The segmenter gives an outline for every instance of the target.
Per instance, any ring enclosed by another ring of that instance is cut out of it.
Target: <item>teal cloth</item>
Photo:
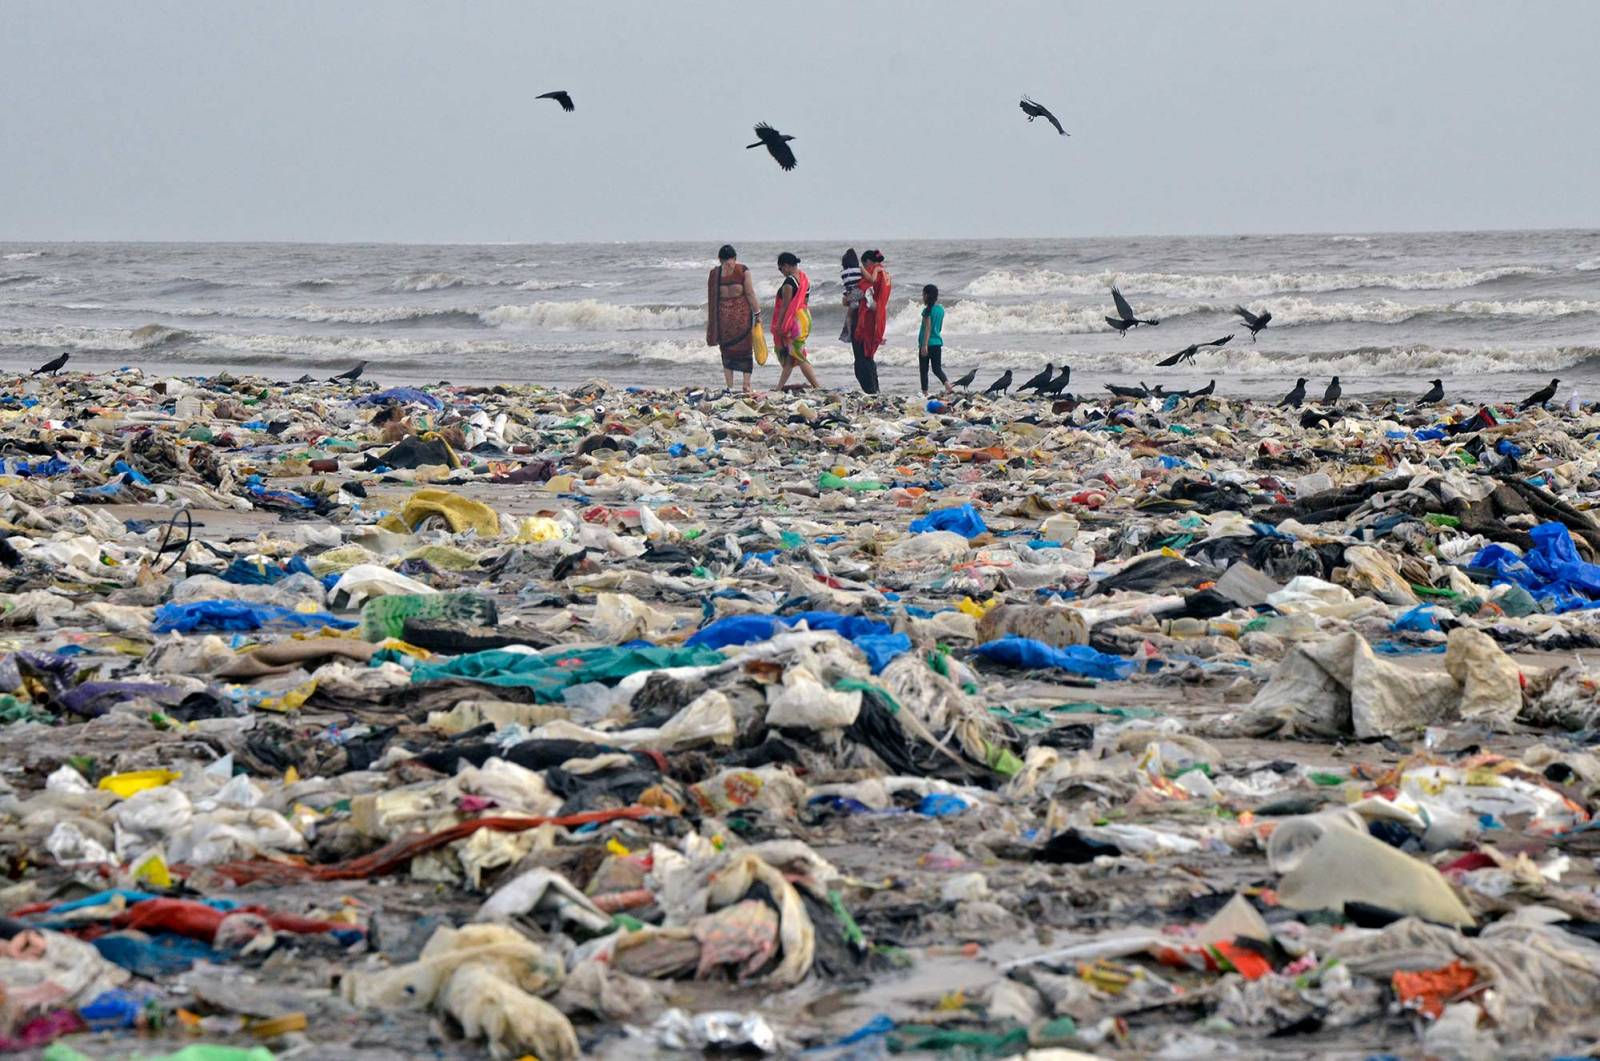
[[[929,347],[942,346],[942,325],[945,314],[945,310],[942,304],[936,303],[932,306],[924,308],[923,313],[924,327],[926,334],[922,344]]]
[[[704,667],[721,663],[726,658],[722,652],[703,648],[665,648],[657,647],[623,648],[611,646],[576,650],[551,650],[541,654],[517,653],[497,648],[452,658],[440,663],[419,662],[412,671],[412,683],[446,680],[464,680],[495,686],[524,687],[534,690],[538,702],[559,702],[566,687],[591,682],[613,684],[635,672],[680,667]]]

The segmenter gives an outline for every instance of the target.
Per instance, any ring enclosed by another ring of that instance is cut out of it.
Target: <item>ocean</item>
[[[1559,375],[1591,399],[1600,398],[1600,231],[885,241],[858,242],[884,249],[895,284],[893,313],[879,371],[887,391],[913,392],[920,289],[935,282],[946,306],[945,365],[952,378],[977,366],[981,384],[1011,367],[1020,381],[1048,361],[1073,367],[1073,392],[1094,394],[1106,381],[1192,387],[1216,377],[1219,393],[1272,395],[1306,375],[1312,394],[1337,373],[1347,395],[1409,393],[1436,376],[1458,397],[1514,397]],[[372,378],[391,383],[533,382],[565,386],[600,377],[616,385],[721,385],[717,351],[703,345],[705,280],[718,244],[688,243],[404,245],[390,244],[0,244],[0,366],[22,370],[69,350],[75,370],[105,370],[128,365],[179,375],[249,371],[285,379],[340,371],[365,358]],[[839,341],[838,243],[745,243],[730,234],[770,305],[779,250],[795,250],[812,279],[813,358],[825,385],[853,388],[849,347]],[[1139,312],[1162,320],[1120,338],[1104,324],[1115,282]],[[1185,346],[1231,333],[1232,343],[1179,368],[1155,369],[1155,361]],[[1274,313],[1255,344],[1230,312],[1235,303]],[[776,363],[757,370],[758,388],[776,383]]]

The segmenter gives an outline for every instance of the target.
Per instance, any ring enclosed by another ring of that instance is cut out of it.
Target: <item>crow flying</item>
[[[567,91],[559,90],[541,94],[534,98],[541,99],[548,99],[556,101],[561,107],[564,112],[571,112],[575,111],[575,105]]]
[[[1240,306],[1236,306],[1234,311],[1236,315],[1240,316],[1250,331],[1254,342],[1258,332],[1266,327],[1271,320],[1273,315],[1270,311],[1263,311],[1259,316]]]
[[[64,351],[60,356],[40,366],[33,371],[32,375],[35,376],[47,372],[54,375],[65,366],[70,356],[69,352]]]
[[[1071,136],[1064,129],[1059,121],[1047,108],[1024,95],[1019,106],[1027,116],[1027,121],[1031,123],[1037,118],[1044,117],[1062,136]]]
[[[1105,317],[1106,322],[1119,332],[1119,337],[1126,334],[1127,330],[1141,324],[1152,326],[1159,325],[1159,319],[1138,319],[1130,305],[1117,287],[1113,286],[1111,292],[1119,317]]]
[[[1193,344],[1157,363],[1157,367],[1169,367],[1184,361],[1192,361],[1200,348],[1205,347],[1222,347],[1232,340],[1234,335],[1230,334],[1221,338],[1209,342]]]
[[[978,370],[975,368],[955,381],[953,386],[959,388],[969,388],[975,380]]]
[[[1294,388],[1278,403],[1278,407],[1291,406],[1299,409],[1305,399],[1305,385],[1307,381],[1305,378],[1299,378]]]
[[[343,381],[354,382],[360,378],[368,362],[364,360],[350,370],[330,378],[328,382],[336,382]]]
[[[786,171],[793,170],[798,162],[788,144],[795,137],[780,132],[765,123],[760,123],[753,128],[759,138],[757,142],[746,146],[750,149],[765,146],[775,161]]]
[[[1441,378],[1430,381],[1432,385],[1429,391],[1424,394],[1418,401],[1418,405],[1433,404],[1437,403],[1443,400],[1444,396],[1444,391]]]
[[[1342,389],[1338,376],[1333,376],[1324,393],[1323,402],[1326,404],[1338,403],[1342,394]]]
[[[986,389],[984,393],[988,395],[1003,393],[1011,386],[1013,375],[1012,370],[1008,369],[999,378]]]
[[[1046,368],[1017,388],[1020,391],[1029,390],[1037,390],[1050,381],[1053,374],[1053,363],[1047,363]]]
[[[1541,406],[1553,399],[1557,391],[1560,379],[1552,379],[1549,384],[1522,401],[1518,406],[1519,410],[1524,410],[1536,405]]]

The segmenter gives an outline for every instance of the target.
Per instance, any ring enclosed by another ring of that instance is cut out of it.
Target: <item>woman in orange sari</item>
[[[743,373],[743,391],[750,392],[753,367],[753,326],[759,319],[759,303],[748,269],[738,262],[735,249],[730,245],[723,245],[718,252],[719,265],[710,272],[708,279],[708,315],[706,343],[720,348],[726,388],[732,390],[734,372]]]

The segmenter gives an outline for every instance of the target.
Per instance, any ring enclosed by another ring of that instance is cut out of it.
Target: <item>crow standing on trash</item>
[[[1323,401],[1326,404],[1338,403],[1342,395],[1342,388],[1338,376],[1335,374],[1325,390]]]
[[[68,363],[70,352],[63,351],[60,356],[40,366],[33,371],[32,375],[35,376],[47,372],[54,375]]]
[[[1003,393],[1010,387],[1013,379],[1013,372],[1008,368],[1001,376],[983,392],[987,395],[993,395]]]
[[[1017,388],[1019,391],[1033,390],[1037,391],[1051,380],[1053,373],[1053,363],[1047,363],[1044,369]]]
[[[975,368],[953,382],[952,387],[964,389],[969,388],[976,378],[978,370]]]
[[[328,382],[355,382],[360,378],[368,362],[363,360],[350,370],[330,378]]]
[[[1559,378],[1551,380],[1548,385],[1523,400],[1518,406],[1518,410],[1525,410],[1534,406],[1542,406],[1554,398],[1560,382]]]
[[[1431,388],[1418,401],[1418,405],[1436,404],[1444,399],[1444,390],[1441,379],[1435,379],[1431,381]]]
[[[1298,409],[1302,404],[1306,395],[1305,385],[1307,381],[1305,378],[1298,378],[1294,388],[1278,403],[1278,407],[1291,406]]]
[[[1059,395],[1070,382],[1071,371],[1070,366],[1063,366],[1062,370],[1052,379],[1038,388],[1036,393],[1043,395]]]

